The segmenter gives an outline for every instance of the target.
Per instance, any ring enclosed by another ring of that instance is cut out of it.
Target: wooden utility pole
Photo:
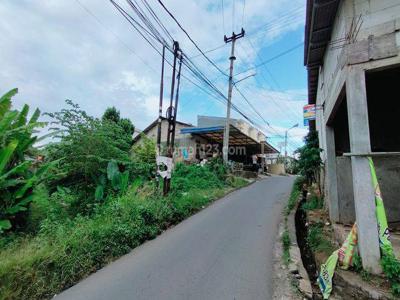
[[[162,62],[161,75],[160,86],[159,107],[158,125],[157,136],[157,151],[156,155],[158,158],[161,154],[161,142],[162,112],[163,101],[164,85],[164,75],[165,55],[165,46],[163,46],[162,57]],[[158,164],[157,166],[157,174],[156,176],[157,186],[159,186],[159,173],[160,169]]]
[[[230,70],[229,79],[228,98],[227,108],[226,121],[223,142],[223,159],[225,163],[228,163],[229,143],[230,118],[231,103],[233,84],[233,72],[234,62],[236,58],[234,54],[235,52],[235,43],[237,39],[244,37],[245,33],[244,29],[242,28],[240,33],[236,34],[233,32],[231,37],[224,36],[225,43],[232,42],[230,61]]]
[[[173,67],[171,88],[170,101],[170,105],[167,111],[168,128],[167,133],[167,157],[173,159],[175,139],[176,118],[177,114],[179,96],[179,92],[181,69],[183,56],[178,42],[174,41],[173,47],[174,53],[174,58]],[[164,195],[168,194],[170,189],[170,185],[171,177],[165,177],[164,180],[163,191]],[[176,65],[178,59],[179,61],[178,73],[176,76]],[[175,76],[177,78],[177,82],[176,95],[175,93]],[[174,93],[175,95],[175,103],[173,103],[174,97]]]

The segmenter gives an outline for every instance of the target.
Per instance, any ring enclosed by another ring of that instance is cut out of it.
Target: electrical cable
[[[176,18],[168,9],[163,3],[161,0],[157,0],[158,2],[163,8],[170,16],[175,22],[178,26],[185,34],[192,43],[197,49],[205,58],[208,62],[212,65],[221,73],[227,76],[229,76],[217,66],[203,51],[197,44],[183,27],[180,23]]]

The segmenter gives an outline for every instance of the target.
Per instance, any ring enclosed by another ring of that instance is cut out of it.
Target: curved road
[[[282,208],[289,195],[294,177],[270,177],[230,194],[151,241],[141,246],[57,296],[57,300],[71,299],[76,300],[91,299],[95,300],[122,299],[169,299],[173,300],[186,299],[272,299],[273,250]]]

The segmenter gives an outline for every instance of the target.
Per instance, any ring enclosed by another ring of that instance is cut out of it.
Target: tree
[[[120,117],[120,112],[114,107],[110,107],[108,108],[107,108],[102,117],[103,122],[107,122],[108,121],[117,124],[122,127],[125,132],[132,137],[135,128],[130,119]]]
[[[320,185],[319,178],[322,162],[320,155],[321,151],[322,151],[319,147],[318,131],[310,131],[304,140],[306,144],[295,152],[299,154],[299,158],[297,164],[298,169],[301,174],[306,177],[309,184],[316,182]]]
[[[104,121],[89,116],[75,104],[70,100],[65,100],[69,107],[58,112],[46,114],[53,119],[53,130],[62,133],[58,135],[59,141],[46,147],[48,161],[60,160],[57,174],[52,180],[48,182],[48,186],[54,190],[58,185],[68,187],[80,197],[77,209],[78,211],[85,210],[89,203],[95,200],[95,190],[99,183],[99,180],[106,175],[108,163],[112,160],[122,166],[131,164],[130,156],[131,138],[120,125],[107,119]]]
[[[112,107],[107,108],[102,117],[102,120],[105,121],[111,121],[118,124],[120,121],[120,113],[114,106]]]
[[[131,138],[134,133],[135,128],[130,119],[124,118],[120,120],[119,124],[127,134],[128,134]]]

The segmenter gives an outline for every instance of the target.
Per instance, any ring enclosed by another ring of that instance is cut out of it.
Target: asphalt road
[[[234,192],[164,233],[157,238],[141,246],[57,296],[57,300],[71,299],[75,300],[88,299],[98,300],[141,299],[169,299],[173,300],[188,299],[271,299],[272,295],[273,249],[282,207],[287,200],[294,177],[271,177],[255,183],[241,190]]]

